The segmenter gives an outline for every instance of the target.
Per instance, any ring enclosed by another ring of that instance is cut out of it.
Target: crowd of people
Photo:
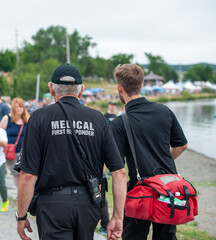
[[[20,154],[22,142],[29,116],[23,100],[20,98],[14,98],[11,104],[10,108],[3,102],[0,95],[0,122],[1,136],[1,140],[5,144],[0,144],[1,148],[0,151],[0,155],[1,159],[0,160],[1,166],[0,183],[1,181],[0,187],[0,191],[2,198],[2,206],[0,212],[4,212],[8,210],[9,202],[7,195],[7,188],[5,182],[5,174],[8,169],[13,177],[15,185],[18,186],[19,173],[13,169]],[[16,146],[16,150],[15,159],[13,160],[6,159],[6,155],[4,154],[3,147],[7,148],[7,144],[14,144],[17,142]],[[20,131],[20,137],[18,137]]]
[[[16,215],[17,225],[17,232],[22,240],[29,239],[25,230],[32,231],[27,213],[32,199],[36,196],[36,215],[39,237],[41,239],[74,239],[93,240],[94,231],[100,219],[102,230],[107,233],[107,240],[116,240],[122,236],[122,240],[140,240],[147,239],[151,222],[138,219],[134,219],[124,216],[124,204],[127,192],[135,186],[137,179],[132,156],[125,129],[120,115],[126,113],[130,123],[135,145],[137,160],[141,177],[152,176],[154,169],[162,166],[168,173],[177,173],[174,161],[187,147],[187,142],[182,129],[173,112],[164,105],[150,102],[141,95],[144,74],[143,69],[134,64],[125,64],[117,66],[114,71],[119,97],[125,107],[116,117],[115,110],[115,101],[109,101],[107,113],[103,114],[95,109],[89,108],[80,102],[84,88],[81,75],[78,69],[68,63],[60,66],[54,71],[48,86],[55,103],[32,111],[30,119],[24,100],[14,97],[10,109],[0,100],[0,114],[1,118],[0,127],[0,188],[2,199],[1,212],[7,211],[9,202],[5,182],[5,170],[10,171],[14,178],[14,183],[18,186],[17,209]],[[153,223],[153,240],[176,240],[176,227],[173,225]],[[112,178],[113,206],[113,213],[109,220],[108,205],[105,197],[106,185],[104,170],[106,166]],[[12,161],[6,159],[3,150],[8,144],[16,142],[18,135],[20,135],[16,150],[16,159]],[[129,181],[127,185],[127,176],[124,164],[126,159],[129,172]]]

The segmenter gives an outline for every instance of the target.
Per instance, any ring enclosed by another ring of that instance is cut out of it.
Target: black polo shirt
[[[126,110],[132,130],[138,166],[141,177],[153,176],[153,170],[157,167],[162,167],[171,173],[176,173],[176,169],[174,161],[170,151],[170,146],[174,147],[186,145],[187,141],[182,129],[173,112],[167,107],[161,104],[153,103],[143,97],[131,101],[126,104]],[[134,164],[121,115],[112,121],[111,125],[114,136],[122,158],[126,157],[129,170],[129,176],[132,181],[136,181],[136,173]]]
[[[117,116],[115,114],[111,114],[107,112],[104,114],[105,117],[108,121],[109,122],[113,121]]]
[[[71,133],[70,124],[59,105],[56,102],[55,104],[36,110],[31,116],[28,122],[23,142],[23,148],[19,164],[15,169],[21,169],[25,172],[38,176],[36,184],[36,190],[43,190],[58,186],[62,186],[72,184],[82,184],[86,182],[85,167],[83,160]],[[73,126],[81,144],[88,158],[95,170],[99,178],[102,178],[104,162],[111,172],[123,168],[124,166],[112,134],[109,124],[103,115],[98,111],[87,107],[80,104],[77,98],[67,96],[60,99],[65,105],[67,111],[73,122]],[[73,145],[69,141],[72,137]]]

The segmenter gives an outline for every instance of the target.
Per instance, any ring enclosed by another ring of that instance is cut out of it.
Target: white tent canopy
[[[212,82],[207,81],[206,83],[206,87],[216,90],[216,86],[211,83]]]
[[[90,91],[86,90],[85,90],[82,95],[86,96],[90,96],[94,94]]]
[[[180,92],[181,88],[177,85],[175,84],[173,80],[169,80],[168,82],[161,86],[164,88],[168,90],[179,90]]]
[[[191,81],[188,81],[183,84],[184,89],[191,91],[195,91],[196,89],[196,88],[192,83]]]

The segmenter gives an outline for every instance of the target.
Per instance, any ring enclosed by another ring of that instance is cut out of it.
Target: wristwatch
[[[27,212],[25,216],[21,217],[19,217],[17,212],[15,212],[15,215],[16,221],[22,221],[27,219]]]

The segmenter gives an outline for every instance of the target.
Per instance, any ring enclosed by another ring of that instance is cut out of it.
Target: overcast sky
[[[135,56],[134,61],[141,63],[147,63],[147,59],[143,52],[149,52],[153,54],[162,56],[167,63],[172,64],[185,64],[203,62],[213,63],[216,64],[216,0],[108,0],[79,0],[75,1],[71,0],[38,0],[34,1],[28,0],[1,0],[0,5],[0,49],[8,49],[15,50],[16,45],[15,30],[18,30],[18,39],[19,47],[21,47],[24,40],[31,41],[31,37],[41,28],[45,29],[52,25],[56,26],[59,25],[67,28],[69,35],[76,29],[83,38],[86,34],[94,39],[92,40],[97,43],[97,47],[91,51],[92,56],[98,55],[105,58],[108,58],[115,54],[121,53],[132,54]]]

